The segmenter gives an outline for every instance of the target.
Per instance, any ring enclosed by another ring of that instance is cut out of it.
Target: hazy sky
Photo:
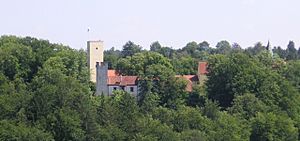
[[[298,48],[300,44],[300,0],[146,0],[41,0],[0,0],[0,35],[6,35],[29,36],[50,40],[51,42],[60,43],[76,48],[85,48],[86,44],[86,40],[104,40],[106,50],[113,46],[119,49],[129,40],[130,40],[148,49],[150,44],[155,41],[159,41],[163,46],[170,46],[174,48],[180,48],[190,41],[200,42],[204,40],[208,41],[214,47],[218,41],[227,40],[231,43],[236,42],[240,44],[243,48],[250,46],[259,41],[265,44],[269,39],[272,46],[277,45],[284,47],[287,45],[289,40],[293,40]],[[88,34],[87,30],[88,26],[91,30]]]

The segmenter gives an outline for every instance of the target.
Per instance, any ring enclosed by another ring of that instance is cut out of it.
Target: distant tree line
[[[244,49],[236,43],[232,44],[226,41],[221,41],[214,47],[210,47],[209,43],[205,41],[200,43],[191,42],[181,49],[160,46],[159,42],[154,42],[150,47],[150,51],[146,50],[130,41],[125,44],[122,50],[111,49],[106,51],[104,60],[108,62],[111,69],[117,69],[122,75],[138,75],[140,79],[140,94],[138,99],[123,91],[115,91],[112,97],[94,96],[95,85],[89,81],[89,71],[87,67],[86,50],[77,50],[63,45],[50,43],[46,40],[40,40],[30,37],[1,36],[0,41],[0,140],[26,140],[30,141],[39,140],[86,140],[90,141],[99,140],[107,141],[124,140],[149,141],[147,140],[222,141],[234,140],[257,141],[281,140],[290,141],[299,140],[300,130],[300,54],[291,40],[286,49],[278,47],[273,48],[273,55],[268,47],[258,43],[251,47]],[[191,93],[185,92],[186,80],[174,77],[176,74],[197,74],[197,63],[200,59],[208,61],[208,79],[203,86],[195,85]]]

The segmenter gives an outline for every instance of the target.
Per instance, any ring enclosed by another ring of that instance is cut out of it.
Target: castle
[[[88,66],[90,73],[90,80],[95,83],[96,83],[96,95],[101,95],[101,94],[109,96],[112,95],[113,91],[116,90],[123,90],[127,92],[132,94],[133,96],[137,96],[139,92],[138,81],[138,76],[125,76],[118,74],[116,70],[108,70],[108,64],[103,61],[104,55],[104,46],[103,41],[88,41],[87,44],[87,48]],[[196,84],[203,84],[203,83],[206,79],[207,69],[206,71],[207,62],[199,62],[198,67],[198,71],[197,75],[177,75],[174,77],[179,77],[184,79],[188,82],[186,87],[186,91],[191,92],[192,90],[192,86]]]

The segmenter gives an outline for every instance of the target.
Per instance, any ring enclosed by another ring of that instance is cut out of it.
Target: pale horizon
[[[130,0],[122,1],[113,0],[109,1],[99,0],[90,0],[86,1],[78,0],[67,0],[63,1],[55,0],[48,0],[40,1],[34,0],[22,1],[13,0],[9,1],[1,1],[0,14],[3,20],[0,23],[0,36],[4,35],[29,36],[49,40],[50,42],[63,44],[78,49],[82,48],[85,49],[87,40],[100,40],[104,41],[106,51],[112,47],[119,49],[129,40],[141,46],[145,49],[149,49],[150,44],[158,40],[162,45],[172,47],[176,49],[184,47],[188,42],[195,41],[199,43],[203,41],[208,41],[213,48],[220,40],[226,40],[232,43],[236,42],[244,48],[251,46],[258,42],[262,42],[265,46],[269,40],[272,46],[280,46],[285,49],[290,40],[294,41],[297,49],[300,47],[300,13],[297,11],[300,1],[294,0],[230,0],[226,1],[216,0],[207,1],[199,0],[174,1],[169,0],[161,1],[157,0],[147,1]],[[86,32],[89,27],[91,32]]]

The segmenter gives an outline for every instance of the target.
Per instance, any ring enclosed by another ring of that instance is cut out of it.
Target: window
[[[117,90],[117,87],[113,87],[113,90]]]
[[[130,87],[130,92],[134,92],[134,87]]]

